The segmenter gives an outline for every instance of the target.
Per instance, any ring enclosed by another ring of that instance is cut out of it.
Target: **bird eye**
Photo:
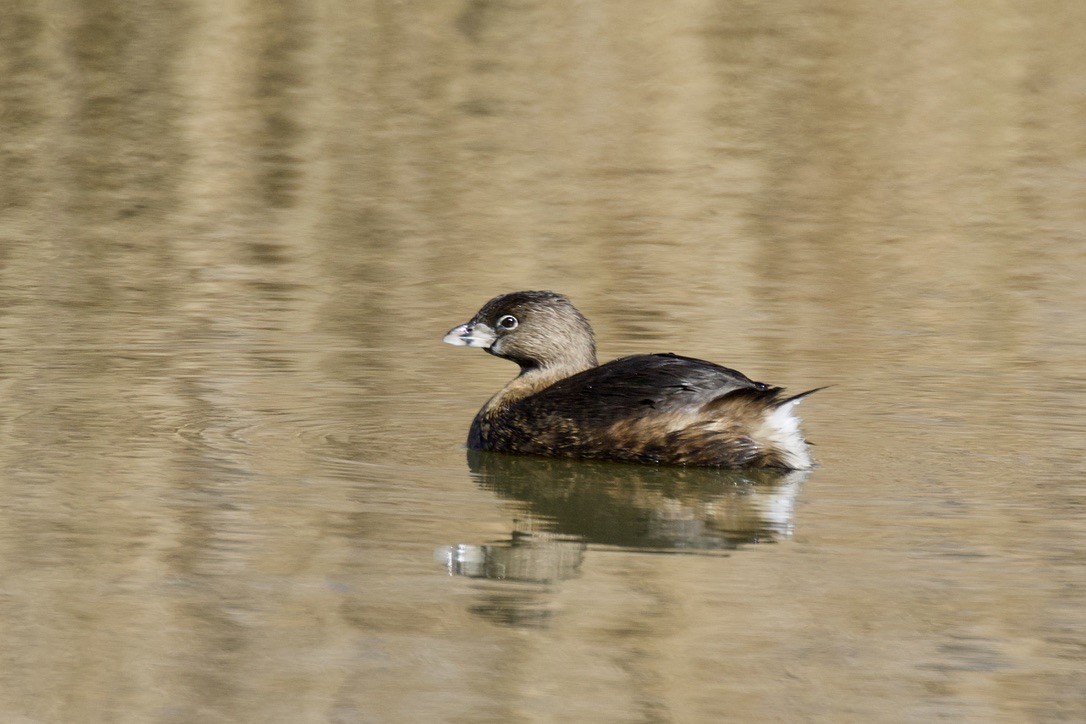
[[[516,317],[507,314],[499,318],[497,322],[498,326],[506,330],[510,330],[515,329],[518,325],[518,321]]]

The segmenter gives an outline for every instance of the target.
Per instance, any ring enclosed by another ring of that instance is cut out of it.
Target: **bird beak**
[[[449,331],[443,339],[445,343],[456,346],[464,346],[490,348],[496,339],[496,335],[493,329],[486,324],[469,322],[458,326]]]

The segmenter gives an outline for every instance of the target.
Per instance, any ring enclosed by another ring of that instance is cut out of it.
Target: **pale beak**
[[[489,348],[497,338],[495,332],[488,325],[480,323],[467,323],[457,326],[448,332],[443,339],[445,343],[456,346],[464,346]]]

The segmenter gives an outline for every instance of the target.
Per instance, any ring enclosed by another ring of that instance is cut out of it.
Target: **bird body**
[[[519,292],[493,298],[467,323],[451,330],[444,339],[451,344],[483,347],[492,354],[518,362],[522,372],[483,406],[470,426],[468,447],[501,452],[647,463],[729,467],[810,468],[813,463],[792,408],[814,390],[786,398],[782,389],[752,380],[738,371],[709,362],[673,354],[637,354],[597,366],[591,327],[566,297],[549,292]]]

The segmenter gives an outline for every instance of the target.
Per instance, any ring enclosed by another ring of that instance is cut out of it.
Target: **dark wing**
[[[513,404],[534,417],[552,415],[590,425],[605,425],[618,420],[626,420],[655,413],[697,409],[723,397],[742,391],[771,394],[779,390],[763,383],[753,381],[740,372],[705,361],[672,354],[651,354],[621,358],[562,380],[546,389]]]

